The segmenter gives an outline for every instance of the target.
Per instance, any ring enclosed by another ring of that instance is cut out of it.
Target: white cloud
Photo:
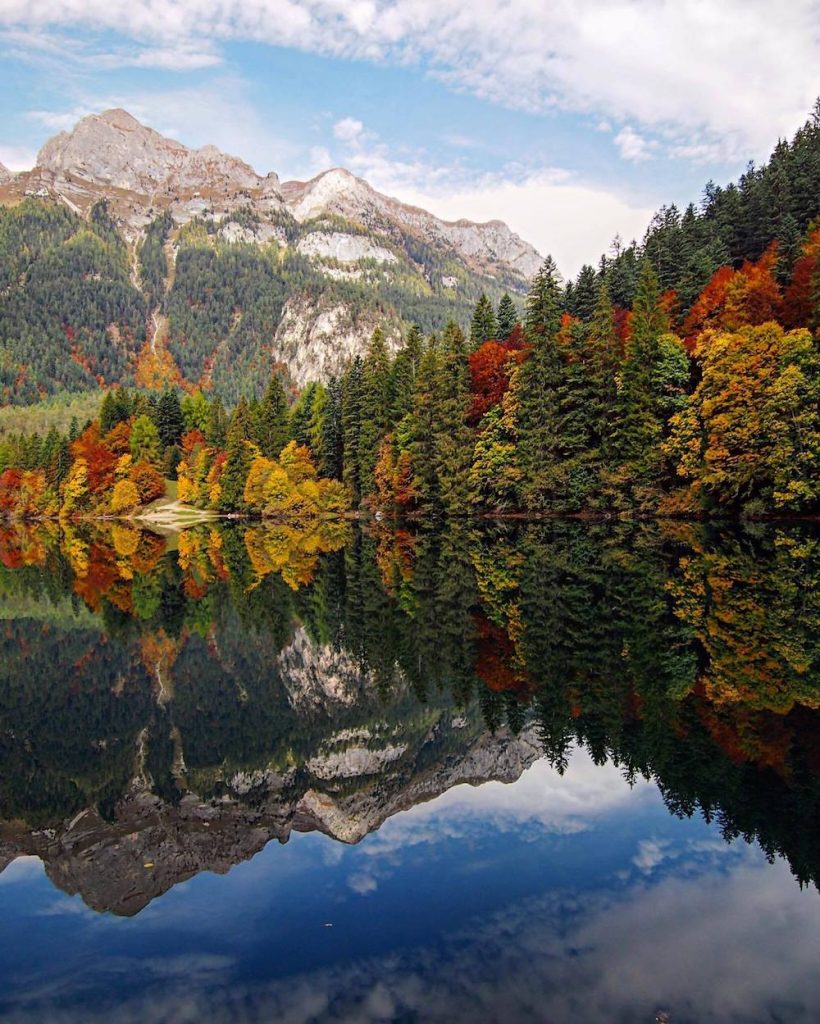
[[[349,117],[335,126],[334,133],[341,146],[333,161],[349,168],[382,192],[429,211],[446,220],[468,219],[479,222],[501,220],[544,255],[551,252],[564,276],[575,276],[583,263],[606,251],[616,233],[628,239],[642,237],[652,215],[652,209],[631,203],[605,188],[584,182],[562,168],[534,168],[509,163],[495,173],[476,173],[457,161],[444,164],[430,158],[424,151],[404,149],[396,152],[360,122]],[[342,133],[336,131],[340,125],[346,125]]]
[[[777,135],[797,128],[820,89],[820,38],[816,0],[725,0],[720,5],[696,0],[660,4],[653,0],[580,0],[573,4],[533,4],[531,0],[476,0],[468,5],[459,0],[241,0],[83,0],[3,0],[0,23],[37,32],[49,26],[83,25],[161,44],[173,37],[190,54],[207,54],[219,40],[251,40],[370,61],[419,64],[450,85],[504,105],[537,111],[559,108],[592,113],[646,130],[674,133],[676,146],[721,144],[724,154],[763,156]]]
[[[350,117],[346,117],[335,123],[333,127],[333,135],[337,140],[347,143],[352,143],[360,140],[364,134],[364,126],[361,121]]]
[[[613,138],[622,159],[634,162],[641,162],[652,158],[653,153],[658,147],[658,143],[653,140],[649,140],[635,131],[631,126],[627,125]]]

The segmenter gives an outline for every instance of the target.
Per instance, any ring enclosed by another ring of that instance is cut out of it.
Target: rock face
[[[45,144],[38,155],[37,166],[59,177],[75,175],[88,182],[149,195],[163,188],[169,191],[215,185],[242,188],[257,188],[261,180],[247,164],[208,145],[195,151],[144,126],[123,109],[114,109],[99,115],[90,115],[82,119],[70,133],[62,132]]]
[[[0,162],[0,184],[3,184],[11,180],[12,176],[11,172]]]
[[[282,193],[289,210],[297,221],[302,222],[328,213],[339,215],[372,228],[390,232],[395,225],[410,231],[430,244],[451,247],[467,260],[489,268],[503,264],[527,278],[534,276],[541,262],[538,252],[500,221],[478,224],[467,221],[446,222],[419,208],[407,205],[379,193],[363,180],[340,167],[323,173],[306,183],[288,182],[283,184]]]
[[[275,338],[275,345],[294,380],[301,386],[311,380],[327,380],[331,375],[339,374],[352,358],[364,354],[375,327],[381,324],[385,330],[388,348],[395,351],[399,347],[401,336],[396,324],[383,324],[378,315],[360,314],[355,318],[347,304],[323,298],[316,299],[297,294],[286,302]]]

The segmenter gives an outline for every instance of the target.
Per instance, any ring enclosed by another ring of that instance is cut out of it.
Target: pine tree
[[[375,469],[378,458],[379,442],[389,429],[390,411],[390,361],[383,333],[380,328],[375,328],[363,366],[361,401],[361,418],[358,442],[358,457],[361,493],[362,499],[375,492]]]
[[[207,428],[205,432],[208,443],[220,449],[226,443],[229,420],[224,406],[218,395],[211,404]]]
[[[413,392],[423,349],[423,340],[419,328],[414,324],[409,331],[405,343],[395,358],[391,375],[390,390],[390,417],[391,425],[396,426],[412,409]]]
[[[601,459],[606,460],[610,453],[617,398],[617,376],[621,361],[621,345],[617,334],[612,304],[609,295],[608,287],[604,284],[600,289],[597,302],[588,332],[586,358],[586,370],[589,376],[591,395],[591,408],[592,444],[599,450]]]
[[[185,429],[185,424],[179,397],[177,391],[166,387],[161,396],[157,405],[156,422],[161,444],[166,447],[178,444]]]
[[[414,474],[413,485],[419,504],[428,507],[438,507],[439,497],[435,441],[438,422],[438,400],[437,387],[440,380],[442,359],[438,340],[435,336],[431,336],[422,355],[416,380],[410,430],[410,451]]]
[[[470,343],[473,349],[477,348],[487,340],[496,339],[498,332],[498,325],[492,305],[486,294],[482,292],[480,297],[475,307],[471,323]]]
[[[571,314],[584,322],[589,322],[594,314],[599,286],[596,273],[592,266],[585,264],[580,271],[573,291],[572,304],[568,309]]]
[[[226,461],[219,480],[221,491],[218,505],[221,510],[236,512],[247,511],[244,496],[245,485],[254,455],[254,446],[249,442],[253,429],[249,405],[243,395],[234,411],[227,434]]]
[[[498,327],[497,332],[498,340],[502,341],[508,338],[519,321],[518,312],[514,302],[508,293],[505,292],[499,303],[497,317],[497,321]]]
[[[530,510],[542,510],[553,506],[556,495],[561,446],[561,431],[560,392],[564,379],[565,364],[557,339],[560,323],[561,291],[556,267],[551,257],[547,257],[534,279],[526,304],[526,325],[532,351],[521,371],[517,427],[519,442],[519,460],[522,477],[522,492],[525,504]]]
[[[269,383],[259,407],[255,431],[256,439],[263,456],[275,459],[289,441],[288,404],[286,394],[279,375],[274,373]]]
[[[340,379],[333,375],[328,382],[327,391],[327,403],[323,426],[323,433],[321,447],[321,455],[317,467],[322,475],[341,480],[343,472],[342,390],[342,385]]]
[[[467,514],[469,497],[469,478],[473,457],[472,431],[467,424],[467,416],[470,404],[469,375],[466,338],[460,328],[452,320],[446,327],[442,337],[441,358],[435,383],[436,415],[434,440],[436,488],[443,511],[450,516],[461,516]]]
[[[615,480],[616,487],[627,499],[639,504],[650,498],[651,488],[657,483],[662,464],[660,448],[663,428],[653,387],[653,375],[661,353],[660,339],[668,330],[668,321],[661,304],[658,277],[648,260],[642,266],[630,324],[631,329],[620,377],[616,420],[613,438],[614,455],[618,464]]]
[[[349,489],[356,504],[360,501],[362,493],[360,479],[359,452],[359,438],[361,423],[363,361],[357,355],[342,377],[341,390],[341,415],[343,446],[343,466],[342,479]]]

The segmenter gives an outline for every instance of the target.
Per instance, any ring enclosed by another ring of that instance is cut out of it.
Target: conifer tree
[[[211,404],[207,428],[205,432],[208,442],[212,445],[219,448],[223,447],[226,441],[229,421],[225,408],[220,398],[217,396]]]
[[[508,293],[505,292],[499,303],[497,317],[497,336],[499,341],[505,340],[509,337],[519,320],[518,313],[514,302]]]
[[[163,447],[177,445],[185,429],[185,424],[179,397],[177,391],[167,387],[163,392],[157,405],[156,422],[160,440]]]
[[[522,476],[522,494],[526,508],[540,510],[552,507],[556,491],[561,445],[560,391],[564,380],[565,365],[557,340],[560,323],[561,292],[556,266],[551,257],[547,257],[534,280],[526,302],[526,328],[533,351],[521,371],[517,426],[519,441],[519,463]]]
[[[389,429],[390,409],[390,362],[383,331],[377,327],[374,331],[364,362],[362,381],[360,426],[358,442],[358,459],[361,494],[363,498],[375,492],[375,469],[378,458],[379,441]]]
[[[621,347],[616,328],[612,304],[607,285],[603,284],[599,291],[598,298],[587,336],[586,367],[590,382],[592,444],[599,450],[602,461],[609,458],[617,397],[617,377],[621,360]]]
[[[255,431],[257,443],[263,455],[268,458],[276,458],[289,441],[288,406],[287,397],[279,375],[274,373],[269,383],[259,407]]]
[[[423,340],[419,328],[413,324],[408,333],[405,343],[396,356],[392,369],[390,390],[391,400],[390,420],[392,425],[398,424],[412,409],[413,392],[423,349]]]
[[[338,377],[332,375],[327,386],[327,402],[323,424],[321,452],[317,466],[321,474],[341,480],[343,471],[342,391],[342,384]]]
[[[428,507],[438,506],[439,497],[435,439],[438,422],[438,399],[437,388],[441,378],[441,367],[442,359],[438,340],[435,335],[430,337],[422,355],[417,376],[411,417],[410,450],[414,474],[413,485],[419,504]]]
[[[351,365],[346,370],[341,381],[341,421],[343,445],[343,465],[342,480],[349,488],[355,502],[359,501],[362,495],[360,479],[359,454],[359,439],[361,420],[363,362],[360,356],[356,356]]]
[[[495,339],[498,333],[498,325],[492,304],[483,291],[476,305],[472,316],[470,337],[471,347],[475,349],[488,340]]]
[[[469,376],[466,339],[460,328],[452,320],[446,327],[442,337],[441,357],[435,381],[435,470],[437,481],[437,492],[443,511],[450,516],[462,516],[468,511],[469,479],[473,456],[472,432],[466,422],[470,403]]]
[[[243,395],[235,409],[227,433],[226,461],[219,481],[221,490],[218,506],[223,511],[245,511],[244,490],[254,453],[254,447],[248,442],[253,430],[249,405]]]
[[[658,481],[662,465],[660,448],[663,426],[654,386],[655,375],[661,352],[660,338],[668,331],[668,319],[661,305],[658,278],[650,262],[644,260],[637,288],[624,360],[620,376],[613,444],[617,466],[615,484],[619,492],[632,496],[632,500],[640,504]]]

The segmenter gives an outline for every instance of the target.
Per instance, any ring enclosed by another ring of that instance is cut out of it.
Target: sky
[[[141,121],[193,147],[211,143],[250,162],[258,172],[276,171],[282,179],[307,178],[333,166],[345,166],[382,191],[450,219],[503,220],[571,275],[608,249],[614,236],[640,239],[654,211],[663,203],[699,201],[705,182],[735,179],[750,160],[764,161],[779,137],[789,137],[805,120],[820,92],[820,0],[403,0],[0,0],[0,161],[14,171],[31,167],[44,140],[90,113],[123,106]]]

